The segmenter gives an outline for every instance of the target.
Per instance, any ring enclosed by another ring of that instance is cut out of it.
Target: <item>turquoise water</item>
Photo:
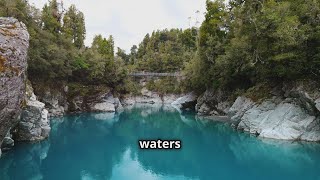
[[[222,123],[195,119],[193,113],[181,114],[173,108],[157,106],[143,106],[125,110],[122,114],[92,114],[68,115],[61,119],[52,119],[52,131],[49,139],[40,143],[34,144],[20,143],[11,151],[4,154],[0,161],[0,180],[36,180],[40,179],[57,180],[102,180],[106,179],[117,180],[143,179],[150,180],[182,180],[186,179],[195,180],[229,179],[244,180],[261,180],[281,179],[296,180],[320,179],[320,145],[316,143],[306,143],[275,141],[258,139],[247,134],[236,132],[227,125]],[[183,148],[179,150],[139,150],[138,139],[181,139]]]

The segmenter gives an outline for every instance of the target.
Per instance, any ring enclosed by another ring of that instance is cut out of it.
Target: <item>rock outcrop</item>
[[[114,97],[111,93],[107,93],[105,94],[92,103],[90,103],[90,111],[95,112],[111,112],[122,111],[123,108],[121,103],[119,99]]]
[[[13,18],[0,18],[0,145],[1,145],[5,137],[11,129],[13,127],[19,122],[21,112],[24,105],[25,79],[26,81],[27,56],[27,52],[29,45],[29,35],[26,27],[24,24]]]
[[[14,135],[14,139],[18,141],[39,141],[47,138],[49,135],[51,129],[50,127],[50,123],[48,119],[48,112],[45,108],[45,104],[37,100],[37,98],[33,92],[31,85],[27,85],[26,98],[26,106],[23,110],[21,116],[21,120],[16,128]]]
[[[189,110],[193,109],[194,111],[194,108],[197,102],[197,97],[194,93],[190,93],[186,95],[179,98],[170,104],[172,105],[179,108],[180,109],[184,110],[188,110],[189,108]]]
[[[241,130],[255,134],[260,137],[267,138],[289,140],[320,141],[320,112],[317,107],[317,103],[320,96],[319,91],[315,86],[313,90],[314,83],[310,82],[306,84],[301,84],[297,83],[293,84],[284,84],[280,93],[276,96],[262,100],[258,102],[254,102],[250,98],[244,97],[238,97],[232,107],[230,108],[229,113],[233,126],[240,130]]]
[[[196,110],[198,114],[198,115],[205,116],[217,116],[226,115],[228,112],[232,104],[228,99],[228,93],[224,92],[226,91],[218,90],[207,90],[204,94],[197,99]]]
[[[61,83],[52,87],[54,85],[49,85],[37,82],[35,89],[38,95],[40,101],[45,103],[45,107],[48,109],[50,117],[58,117],[62,116],[67,113],[95,112],[113,112],[122,111],[122,105],[120,102],[119,98],[113,96],[110,88],[106,87],[93,86],[73,85],[69,85],[74,87],[68,87],[68,85],[64,83]]]
[[[220,91],[207,91],[201,96],[197,100],[196,110],[199,116],[203,118],[225,121],[231,121],[231,125],[237,129],[257,135],[258,137],[275,139],[290,140],[320,141],[320,96],[319,83],[312,81],[301,81],[299,82],[289,82],[273,87],[270,91],[267,91],[268,97],[257,99],[255,101],[245,95],[238,97],[231,107],[229,106],[233,103],[228,102],[228,97],[226,92]],[[229,119],[221,118],[226,115],[228,115]]]
[[[50,91],[46,91],[44,95],[41,99],[41,100],[44,104],[45,103],[47,109],[48,107],[49,115],[49,116],[53,117],[62,116],[65,114],[68,109],[68,106],[67,99],[63,92],[56,92],[54,93]]]
[[[266,100],[261,103],[253,103],[250,99],[243,97],[239,97],[234,104],[230,110],[231,121],[237,129],[252,133],[257,135],[260,137],[277,139],[290,140],[320,141],[320,121],[319,117],[308,114],[308,112],[300,106],[292,99],[287,98],[287,99],[282,100],[275,97],[271,99]]]
[[[122,104],[125,106],[131,106],[135,104],[170,104],[177,100],[180,96],[181,95],[172,94],[160,95],[159,93],[151,91],[144,87],[141,91],[141,95],[137,96],[128,96],[124,98],[123,97]]]
[[[68,98],[67,99],[68,86],[62,83],[57,83],[53,85],[49,84],[45,84],[44,82],[33,82],[33,86],[35,94],[37,94],[37,96],[38,100],[44,103],[45,107],[48,111],[48,116],[53,117],[58,117],[62,116],[68,111],[69,107]]]

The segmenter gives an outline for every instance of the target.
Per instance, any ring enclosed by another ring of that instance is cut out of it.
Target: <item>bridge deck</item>
[[[129,76],[140,77],[182,77],[182,74],[180,72],[170,73],[160,73],[144,72],[133,72],[135,73],[130,73]]]

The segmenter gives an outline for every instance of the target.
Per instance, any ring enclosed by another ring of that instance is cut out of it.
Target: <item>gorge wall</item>
[[[14,144],[14,140],[21,141],[35,141],[44,139],[49,136],[50,128],[49,122],[47,118],[47,112],[44,107],[44,104],[38,101],[33,93],[32,87],[27,83],[26,71],[27,69],[27,55],[29,44],[29,35],[26,27],[24,24],[13,18],[0,18],[0,148],[0,156],[1,154],[1,149],[4,150],[10,149]]]
[[[29,35],[26,26],[22,23],[13,18],[0,18],[0,125],[0,143],[1,145],[5,137],[8,133],[19,121],[23,106],[25,105],[24,98],[25,86],[27,63],[27,52],[29,44]]]

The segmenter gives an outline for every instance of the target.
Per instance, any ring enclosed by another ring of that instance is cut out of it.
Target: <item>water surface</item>
[[[53,119],[51,136],[48,140],[34,144],[19,143],[13,150],[4,154],[0,161],[0,180],[36,180],[40,179],[51,180],[102,180],[106,179],[117,180],[145,180],[182,180],[186,179],[195,180],[230,179],[245,180],[269,179],[307,180],[320,179],[320,145],[316,143],[304,143],[280,141],[262,140],[247,134],[236,132],[227,125],[222,123],[202,120],[197,120],[192,113],[180,113],[173,108],[165,106],[141,106],[125,110],[120,114],[110,114],[106,113],[98,114],[90,113],[75,115],[68,115],[61,119]],[[183,148],[179,150],[139,150],[138,139],[181,139]]]

